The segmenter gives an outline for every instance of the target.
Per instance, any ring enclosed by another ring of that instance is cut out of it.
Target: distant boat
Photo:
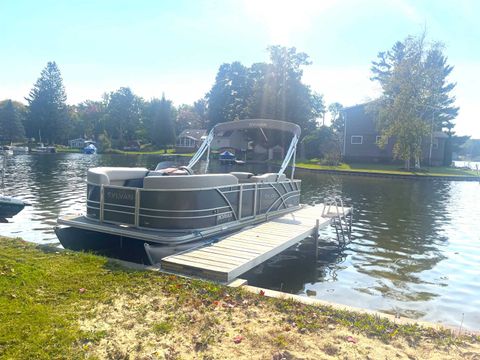
[[[8,196],[6,196],[0,195],[0,218],[7,219],[5,218],[10,218],[14,216],[20,212],[27,205],[24,201]]]
[[[95,154],[97,153],[97,149],[94,144],[90,144],[83,148],[83,153],[86,154]]]
[[[14,216],[20,212],[28,204],[21,200],[9,196],[5,196],[2,194],[0,194],[0,219],[5,219],[10,218]],[[4,184],[4,180],[6,164],[6,157],[4,154],[3,159],[3,164],[1,170],[1,185],[3,191]]]
[[[28,154],[29,150],[30,149],[26,146],[12,146],[11,148],[13,152],[14,155],[27,154]]]
[[[32,149],[32,153],[45,154],[57,153],[56,152],[56,148],[53,146],[49,146],[45,147],[43,143],[40,143],[37,147]]]
[[[13,155],[13,151],[10,146],[2,146],[0,150],[0,154],[7,155]]]
[[[228,151],[225,151],[219,154],[219,159],[220,163],[229,165],[234,164],[235,164],[236,160],[236,156],[232,153]]]

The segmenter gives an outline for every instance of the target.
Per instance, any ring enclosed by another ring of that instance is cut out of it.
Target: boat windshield
[[[284,173],[291,160],[292,162],[292,170],[291,177],[293,180],[295,166],[296,146],[300,138],[301,130],[299,126],[293,123],[283,121],[267,119],[248,119],[246,120],[237,120],[218,124],[214,127],[212,129],[207,137],[198,150],[191,159],[187,167],[190,169],[198,162],[205,153],[207,153],[207,162],[206,169],[208,169],[209,156],[211,144],[214,138],[220,134],[223,134],[229,131],[256,129],[261,132],[262,136],[266,136],[263,130],[275,130],[285,132],[292,134],[292,139],[289,147],[279,171],[278,172],[278,176]]]

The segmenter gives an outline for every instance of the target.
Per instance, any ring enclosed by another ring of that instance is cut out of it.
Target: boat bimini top
[[[276,130],[291,133],[293,137],[283,162],[277,174],[277,178],[280,178],[285,171],[290,162],[292,161],[291,179],[293,180],[295,167],[296,147],[300,137],[301,131],[300,127],[296,124],[290,122],[267,119],[248,119],[244,120],[237,120],[218,124],[214,126],[203,143],[191,159],[185,169],[191,171],[193,167],[202,157],[207,152],[206,163],[206,171],[208,171],[209,157],[212,140],[219,134],[229,131],[257,129],[265,136],[262,129]]]

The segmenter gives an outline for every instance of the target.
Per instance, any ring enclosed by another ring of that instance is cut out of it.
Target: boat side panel
[[[103,194],[103,221],[108,223],[129,225],[149,229],[203,229],[239,220],[290,208],[299,205],[300,193],[300,181],[292,182],[287,181],[280,183],[247,184],[217,188],[186,190],[156,191],[138,189],[127,187],[116,187],[104,186]],[[99,220],[101,209],[101,187],[89,183],[87,193],[87,218]],[[138,223],[134,222],[138,213]],[[139,196],[138,205],[135,196]]]
[[[238,206],[235,197],[231,196],[228,202],[218,191],[211,189],[212,190],[190,191],[152,192],[141,192],[140,205],[139,226],[147,228],[170,229],[187,229],[204,228],[213,226],[228,222],[234,219],[235,214],[231,211]],[[161,209],[159,212],[152,209]]]

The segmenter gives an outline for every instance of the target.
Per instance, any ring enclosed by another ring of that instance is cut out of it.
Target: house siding
[[[393,148],[395,141],[394,137],[388,139],[388,142],[383,149],[377,143],[377,137],[379,133],[376,128],[375,120],[373,114],[366,111],[366,104],[362,104],[345,109],[345,135],[343,153],[344,160],[350,162],[393,162]],[[438,143],[438,147],[432,149],[432,165],[442,165],[444,159],[445,147],[445,136],[443,133],[433,140]],[[427,164],[429,160],[430,138],[425,138],[422,145],[422,162]],[[351,144],[352,136],[362,136],[363,140],[362,144]]]

